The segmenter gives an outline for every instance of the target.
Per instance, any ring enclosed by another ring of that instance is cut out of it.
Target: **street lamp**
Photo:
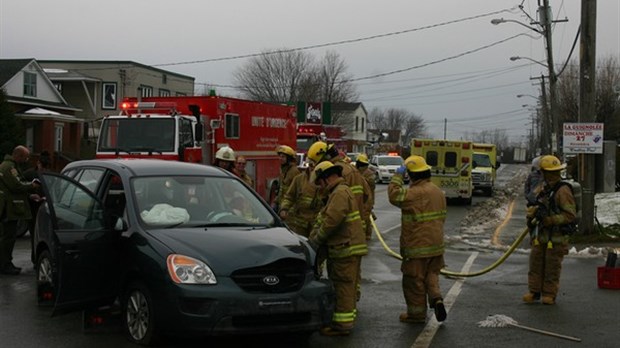
[[[511,61],[514,61],[522,59],[528,60],[537,64],[541,65],[546,68],[548,68],[548,66],[547,65],[533,59],[528,57],[514,56],[513,56],[509,58]]]
[[[549,0],[543,0],[543,4],[539,6],[538,11],[540,21],[530,23],[537,24],[540,28],[527,25],[519,21],[501,18],[499,19],[492,19],[491,22],[494,25],[509,22],[518,24],[544,36],[546,41],[547,64],[546,64],[549,74],[549,90],[550,94],[549,99],[550,104],[549,109],[552,122],[552,135],[551,152],[560,154],[560,150],[557,143],[557,136],[559,129],[559,121],[557,116],[556,95],[556,88],[557,76],[554,71],[551,24],[555,22],[565,22],[569,19],[561,20],[553,20],[551,13],[551,9],[549,5]],[[544,64],[537,62],[542,65]]]
[[[539,34],[543,35],[545,33],[544,32],[534,27],[530,26],[518,21],[509,19],[500,18],[498,19],[492,19],[490,24],[497,25],[508,22],[515,23],[525,27]]]

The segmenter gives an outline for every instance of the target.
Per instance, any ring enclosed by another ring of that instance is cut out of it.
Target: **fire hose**
[[[517,247],[529,233],[529,228],[526,227],[516,240],[512,244],[509,248],[499,259],[489,266],[479,271],[470,273],[459,273],[443,269],[439,272],[445,276],[458,277],[472,277],[484,274],[494,269],[504,262],[508,257]],[[391,249],[386,243],[383,237],[378,229],[372,216],[370,216],[370,221],[377,237],[386,251],[392,256],[402,261],[402,256]]]

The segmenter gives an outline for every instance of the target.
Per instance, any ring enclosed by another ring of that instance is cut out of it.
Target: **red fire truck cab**
[[[104,117],[100,132],[96,158],[157,158],[199,163],[213,164],[216,151],[223,146],[229,146],[234,150],[236,155],[242,155],[247,159],[246,171],[254,179],[256,191],[270,203],[279,185],[278,180],[280,161],[274,149],[279,145],[296,146],[296,126],[295,107],[216,96],[187,96],[183,97],[152,97],[142,98],[139,103],[136,98],[127,98],[123,100],[121,114]]]

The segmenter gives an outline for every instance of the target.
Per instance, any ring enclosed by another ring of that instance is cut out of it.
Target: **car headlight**
[[[216,278],[212,270],[203,262],[194,258],[177,254],[170,254],[167,259],[167,268],[170,276],[175,283],[184,284],[217,284]]]

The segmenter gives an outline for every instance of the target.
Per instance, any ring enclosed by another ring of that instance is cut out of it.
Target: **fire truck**
[[[139,101],[135,98],[125,98],[121,105],[121,114],[103,117],[97,148],[96,158],[155,158],[207,164],[212,164],[218,149],[224,146],[229,146],[234,150],[236,155],[242,155],[247,159],[246,170],[254,180],[256,191],[269,203],[277,192],[280,161],[274,149],[279,145],[287,145],[294,148],[296,144],[296,114],[294,106],[290,106],[215,96],[180,96],[178,97],[146,97]]]
[[[435,140],[430,139],[411,139],[411,155],[416,155],[424,157],[428,165],[432,167],[431,172],[431,181],[443,190],[448,201],[459,201],[468,205],[472,203],[473,187],[472,173],[473,161],[473,143],[469,141]]]

